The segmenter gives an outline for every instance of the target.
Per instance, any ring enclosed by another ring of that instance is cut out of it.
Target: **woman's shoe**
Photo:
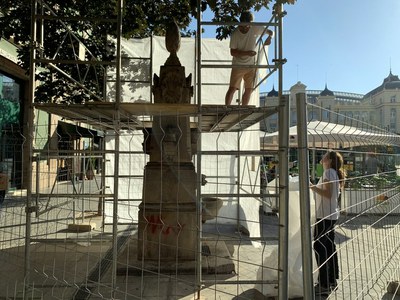
[[[338,289],[338,285],[336,281],[335,283],[330,284],[330,290],[333,292],[337,290]]]
[[[327,287],[323,286],[322,286],[319,284],[318,284],[314,287],[315,295],[329,295],[331,293],[331,289]]]

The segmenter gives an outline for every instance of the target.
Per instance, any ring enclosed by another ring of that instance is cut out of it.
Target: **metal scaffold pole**
[[[112,231],[113,237],[113,249],[112,254],[113,258],[112,273],[112,293],[114,298],[117,291],[117,281],[118,241],[118,207],[119,185],[119,161],[120,139],[120,113],[121,91],[121,47],[122,25],[122,20],[123,0],[117,0],[117,29],[116,36],[117,34],[116,63],[116,84],[115,103],[116,101],[114,120],[115,146],[114,161],[115,169],[114,167],[113,198],[113,227]]]
[[[35,85],[35,70],[36,66],[35,62],[36,54],[36,45],[37,23],[36,15],[38,6],[36,0],[31,0],[31,28],[30,51],[29,89],[30,95],[30,103],[26,136],[26,152],[28,155],[27,163],[28,167],[24,169],[27,170],[27,176],[25,176],[27,192],[26,204],[25,213],[26,211],[25,238],[25,251],[24,274],[25,290],[24,299],[27,299],[28,295],[28,291],[30,288],[30,271],[31,267],[30,262],[31,227],[31,215],[34,211],[32,204],[32,190],[33,184],[32,179],[33,171],[32,167],[33,161],[33,135],[34,115],[33,108]]]
[[[283,4],[277,0],[275,8],[278,20],[278,57],[279,93],[279,169],[279,252],[279,277],[278,275],[279,286],[278,295],[280,300],[288,300],[288,212],[289,184],[288,159],[290,112],[290,97],[283,97],[283,52],[282,29],[284,12],[283,11]]]
[[[312,257],[311,219],[310,214],[310,198],[309,183],[310,179],[309,170],[309,161],[307,135],[307,112],[306,97],[305,93],[296,94],[297,120],[298,124],[297,128],[298,142],[299,168],[300,206],[300,215],[302,250],[303,282],[304,299],[314,300],[313,280]]]
[[[198,127],[197,150],[197,162],[196,160],[197,168],[197,224],[198,228],[197,233],[197,245],[198,249],[196,257],[197,260],[196,265],[196,282],[197,292],[196,299],[200,299],[201,290],[202,286],[202,215],[202,201],[201,197],[202,177],[201,173],[202,167],[201,163],[202,155],[201,156],[202,147],[201,126]],[[199,108],[199,113],[197,117],[197,121],[199,125],[200,125],[202,121],[201,108],[202,101],[201,100],[201,83],[202,85],[201,76],[202,71],[201,66],[201,46],[202,42],[201,38],[202,28],[202,22],[201,1],[199,0],[197,2],[197,22],[196,45],[196,55],[197,61],[196,68],[197,92],[196,90],[197,100],[197,104]]]

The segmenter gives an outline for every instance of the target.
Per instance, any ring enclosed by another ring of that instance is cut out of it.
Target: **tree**
[[[116,37],[116,23],[108,21],[116,18],[116,0],[46,0],[43,7],[45,28],[43,36],[43,47],[37,49],[38,55],[44,58],[56,58],[60,60],[76,60],[80,54],[79,50],[83,44],[86,49],[84,53],[86,61],[113,61],[115,45],[108,37]],[[36,79],[41,83],[35,91],[35,101],[48,102],[82,103],[88,101],[100,101],[104,98],[103,91],[105,69],[103,65],[97,64],[77,64],[59,63],[56,68],[49,68],[49,64],[37,63],[41,67]],[[195,34],[188,27],[192,19],[197,17],[197,0],[158,1],[148,0],[125,0],[123,12],[123,36],[127,38],[140,38],[154,35],[163,35],[168,24],[174,19],[182,30],[182,35],[191,35]],[[7,39],[12,38],[19,47],[18,56],[20,65],[29,72],[31,0],[0,0],[0,35]],[[213,21],[238,21],[238,17],[243,10],[252,9],[256,11],[271,4],[274,0],[241,0],[237,2],[230,0],[201,0],[201,11],[210,10],[214,13]],[[234,26],[219,26],[217,30],[217,39],[227,38]],[[281,2],[293,4],[295,0],[284,0]],[[69,76],[71,80],[66,80],[65,73]],[[60,68],[65,74],[58,72]],[[50,18],[57,15],[58,19]],[[85,16],[86,20],[78,19]]]

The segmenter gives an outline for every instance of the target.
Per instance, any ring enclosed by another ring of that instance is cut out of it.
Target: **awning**
[[[74,140],[82,138],[93,138],[104,137],[104,133],[105,132],[92,129],[90,129],[69,123],[68,123],[60,121],[58,123],[57,130],[57,134],[63,139]]]
[[[312,121],[307,124],[308,147],[315,148],[345,148],[358,146],[379,145],[385,145],[400,146],[400,135],[393,133],[371,126],[370,128],[362,129],[350,126],[319,121]],[[270,133],[261,132],[260,141],[262,149],[278,148],[279,136],[279,131]],[[289,128],[289,147],[297,147],[298,140],[297,135],[297,126],[293,126]]]

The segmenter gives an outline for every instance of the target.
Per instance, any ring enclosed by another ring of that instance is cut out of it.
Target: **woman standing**
[[[330,151],[324,155],[321,161],[324,171],[317,185],[311,186],[316,200],[316,216],[317,220],[314,232],[314,249],[316,254],[316,258],[319,269],[319,284],[315,292],[322,294],[329,294],[332,289],[336,288],[339,271],[338,260],[335,243],[335,234],[334,227],[339,217],[338,204],[338,200],[340,193],[340,189],[344,186],[345,173],[343,166],[343,158],[341,154],[335,151]]]

